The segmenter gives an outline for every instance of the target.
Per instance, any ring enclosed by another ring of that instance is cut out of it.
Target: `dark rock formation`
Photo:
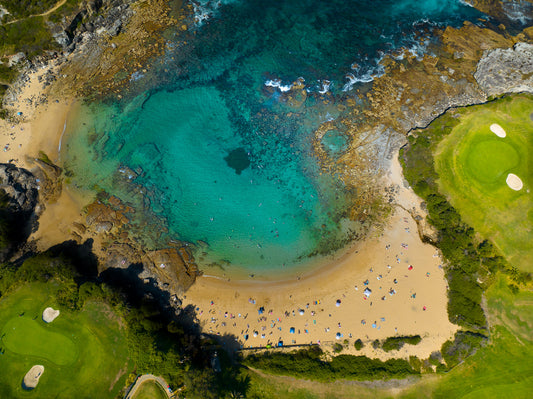
[[[0,192],[2,199],[0,209],[0,225],[1,231],[0,262],[6,261],[12,254],[29,236],[36,225],[38,211],[39,187],[37,180],[32,173],[22,168],[18,168],[11,164],[0,164]]]

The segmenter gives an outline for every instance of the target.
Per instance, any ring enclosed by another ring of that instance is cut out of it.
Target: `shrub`
[[[421,341],[421,337],[418,335],[410,336],[390,337],[385,340],[382,345],[382,349],[387,352],[394,350],[398,350],[402,348],[406,343],[412,345],[417,345]]]

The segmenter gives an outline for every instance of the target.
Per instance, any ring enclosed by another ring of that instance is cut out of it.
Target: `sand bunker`
[[[51,323],[53,320],[59,316],[60,312],[59,310],[54,310],[53,308],[49,307],[47,307],[43,312],[43,317],[42,315],[43,321],[45,321],[47,323]]]
[[[506,137],[506,133],[505,131],[500,125],[496,124],[492,124],[489,129],[499,137],[502,138]]]
[[[519,177],[514,174],[511,173],[507,175],[506,181],[507,185],[512,189],[516,191],[520,191],[523,187],[523,183],[521,179]]]
[[[27,372],[23,380],[23,388],[26,389],[34,389],[37,385],[41,376],[44,371],[44,366],[40,365],[35,365]]]

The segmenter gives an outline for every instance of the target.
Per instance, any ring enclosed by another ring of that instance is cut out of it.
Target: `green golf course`
[[[30,396],[36,398],[87,398],[91,397],[106,398],[114,398],[124,385],[124,379],[133,366],[129,361],[127,343],[120,326],[120,318],[105,304],[98,302],[88,302],[80,312],[71,312],[58,306],[52,299],[52,293],[59,288],[55,283],[29,283],[0,299],[0,358],[0,398],[24,398]],[[31,367],[38,364],[45,367],[37,387],[30,392],[24,390],[21,383],[24,376]],[[42,320],[42,312],[48,305],[60,310],[60,315],[52,322],[48,324]]]
[[[167,395],[158,383],[154,381],[147,381],[141,384],[139,389],[131,399],[167,399]]]
[[[533,97],[525,95],[516,95],[478,106],[469,107],[458,110],[459,122],[439,144],[434,155],[436,172],[439,176],[439,189],[459,212],[465,221],[483,236],[492,240],[512,265],[524,271],[533,271],[533,260],[531,248],[533,237],[530,227],[533,221],[532,172],[529,166],[531,161],[529,153],[533,140]],[[510,188],[506,182],[506,177],[511,173],[519,177],[524,185],[518,192]],[[489,129],[492,124],[497,124],[505,130],[507,137],[499,137]]]

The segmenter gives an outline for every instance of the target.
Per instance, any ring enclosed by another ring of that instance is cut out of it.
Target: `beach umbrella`
[[[277,345],[278,347],[282,347],[283,345],[283,341],[280,340]]]
[[[372,292],[369,288],[366,288],[364,292],[364,295],[367,297],[369,297]]]
[[[339,307],[341,303],[341,300],[339,299],[337,299],[336,304],[337,307]]]
[[[293,327],[291,327],[289,331],[292,335],[293,334],[295,333],[295,328]]]
[[[341,339],[343,335],[339,332],[337,333],[336,334],[336,339],[339,340]]]
[[[300,309],[299,312],[300,315],[304,315],[304,310],[302,309]]]
[[[264,313],[264,307],[260,307],[258,310],[258,314],[260,315]]]

